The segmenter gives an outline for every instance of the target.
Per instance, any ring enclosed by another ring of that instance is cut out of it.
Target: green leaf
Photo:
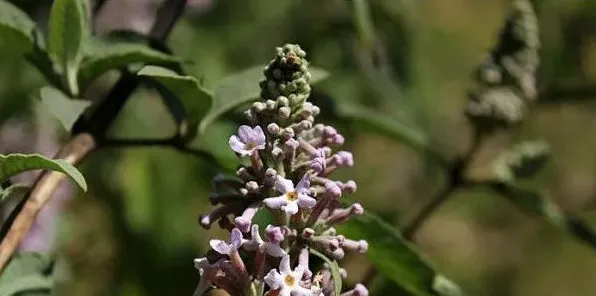
[[[83,56],[83,45],[89,33],[88,14],[87,10],[89,6],[86,0],[55,0],[51,9],[49,21],[49,26],[48,47],[50,54],[54,60],[59,66],[63,72],[67,88],[73,96],[77,96],[79,92],[77,77],[78,70]]]
[[[198,133],[203,134],[209,124],[214,121],[223,114],[230,111],[242,104],[255,100],[259,97],[260,91],[259,83],[263,78],[263,72],[264,66],[256,66],[228,76],[220,81],[216,86],[213,93],[213,107],[201,123]],[[311,84],[314,84],[326,78],[329,74],[324,70],[313,67],[308,67],[311,74]]]
[[[180,124],[180,134],[184,136],[187,141],[192,140],[196,135],[197,128],[199,123],[207,113],[212,104],[212,95],[199,84],[198,80],[191,76],[181,76],[170,70],[161,67],[153,66],[145,66],[136,74],[153,79],[163,86],[168,89],[161,89],[162,93],[171,94],[177,98],[182,104],[186,112],[186,120]]]
[[[86,46],[87,50],[87,55],[81,65],[78,78],[81,89],[85,89],[92,81],[95,78],[109,70],[125,67],[132,64],[147,64],[167,66],[177,63],[179,60],[175,57],[165,53],[155,50],[148,46],[148,39],[142,40],[134,40],[122,38],[114,35],[106,35],[98,38],[91,39]]]
[[[51,259],[45,255],[37,253],[25,252],[27,253],[18,253],[14,255],[0,277],[0,295],[6,296],[21,295],[26,292],[38,291],[48,291],[53,287],[53,282],[47,274],[51,269]]]
[[[18,154],[0,155],[0,182],[4,181],[10,177],[29,170],[46,169],[59,172],[67,175],[81,188],[85,191],[87,190],[87,185],[83,176],[75,167],[66,161],[61,159],[50,159],[40,155],[34,154],[30,155]]]
[[[370,261],[382,274],[413,295],[456,296],[464,295],[461,289],[436,271],[428,261],[415,251],[394,227],[385,222],[381,218],[369,213],[364,213],[363,215],[356,217],[349,222],[338,227],[338,231],[342,232],[346,237],[362,239],[370,242],[367,254]]]
[[[44,87],[40,89],[40,97],[41,101],[49,112],[59,120],[66,130],[70,131],[77,119],[92,103],[89,101],[71,99],[65,94],[59,90],[52,87]]]
[[[433,147],[433,144],[427,135],[421,130],[415,127],[409,126],[393,118],[374,110],[358,104],[343,101],[337,104],[337,112],[340,117],[355,124],[358,128],[379,134],[405,144],[413,148],[418,152],[425,153],[431,157],[440,164],[447,165],[447,163],[443,156]]]
[[[0,202],[3,202],[8,199],[15,195],[18,195],[23,194],[29,191],[30,187],[30,186],[23,184],[13,184],[4,189],[0,190]]]
[[[12,4],[7,1],[0,1],[0,35],[2,39],[1,44],[8,45],[13,49],[18,50],[25,54],[32,52],[38,35],[37,29],[35,23],[30,19],[28,15]]]
[[[533,142],[523,142],[516,145],[511,149],[502,153],[493,164],[493,170],[496,180],[502,182],[512,182],[520,178],[525,178],[533,176],[544,164],[547,161],[550,154],[550,148],[547,143],[540,141],[535,141]]]
[[[595,249],[596,249],[596,233],[580,218],[567,215],[551,200],[547,198],[540,193],[536,191],[520,187],[514,184],[503,182],[496,182],[492,183],[482,183],[482,185],[488,185],[495,192],[499,194],[511,202],[523,211],[543,218],[550,224],[564,231],[584,243]]]
[[[330,268],[332,275],[332,276],[334,283],[334,290],[337,295],[341,294],[342,286],[342,280],[340,272],[339,266],[336,260],[332,260],[325,255],[319,252],[314,249],[310,248],[309,251],[312,254],[320,258],[326,262]]]

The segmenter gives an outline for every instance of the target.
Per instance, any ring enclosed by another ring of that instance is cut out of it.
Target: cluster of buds
[[[216,222],[221,228],[231,231],[230,241],[210,240],[211,249],[205,258],[195,259],[195,265],[202,277],[194,295],[199,296],[212,287],[225,290],[231,295],[328,296],[332,295],[353,296],[368,296],[368,290],[360,284],[345,292],[334,290],[331,266],[324,264],[317,266],[310,258],[313,249],[333,260],[341,260],[347,252],[367,252],[367,241],[349,239],[338,233],[334,227],[363,212],[363,208],[358,202],[342,208],[341,196],[356,192],[356,183],[352,181],[341,182],[330,179],[330,175],[338,168],[354,166],[351,152],[337,150],[344,142],[344,137],[333,127],[315,123],[315,118],[321,110],[307,100],[310,94],[310,75],[304,51],[298,45],[286,45],[276,49],[275,57],[264,70],[265,79],[260,82],[260,101],[256,102],[245,112],[249,125],[240,126],[237,134],[230,137],[229,146],[239,157],[248,159],[237,171],[237,179],[219,176],[214,179],[214,192],[210,198],[212,205],[221,205],[211,212],[200,217],[200,224],[207,229]],[[270,216],[271,223],[260,227],[253,219],[258,214]],[[345,270],[341,269],[339,273],[345,276]]]
[[[489,130],[501,127],[507,127],[519,123],[523,118],[526,112],[528,102],[534,100],[537,95],[535,73],[539,63],[538,51],[540,46],[537,19],[530,0],[515,0],[510,14],[501,33],[499,41],[494,49],[490,52],[485,60],[479,67],[477,71],[477,88],[470,92],[470,97],[466,111],[467,115],[477,127]]]

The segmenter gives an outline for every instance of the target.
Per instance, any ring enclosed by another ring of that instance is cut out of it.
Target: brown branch
[[[46,171],[40,175],[32,189],[17,207],[21,207],[21,211],[13,210],[10,214],[16,216],[11,226],[7,223],[3,226],[2,233],[6,233],[0,245],[0,273],[6,265],[24,237],[27,233],[42,207],[52,196],[58,186],[67,177],[62,173]],[[89,154],[95,147],[96,143],[92,136],[85,133],[74,136],[53,158],[60,159],[64,159],[70,164],[75,165],[81,162],[85,156]],[[4,226],[8,228],[6,231]],[[9,216],[9,221],[12,220]]]

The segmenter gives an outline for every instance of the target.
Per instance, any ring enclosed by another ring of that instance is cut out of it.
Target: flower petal
[[[298,197],[297,203],[300,208],[305,208],[309,209],[315,207],[317,200],[305,194],[299,194],[299,199]]]
[[[283,277],[277,270],[273,269],[269,271],[269,272],[263,279],[266,284],[272,289],[275,290],[280,288],[284,286]]]
[[[229,145],[232,150],[243,155],[247,153],[246,149],[246,145],[242,142],[241,141],[236,135],[232,135],[229,139]]]
[[[282,193],[286,193],[292,191],[294,191],[294,186],[292,181],[283,177],[279,176],[277,176],[277,178],[275,181],[275,188],[278,192]]]
[[[301,179],[297,185],[296,190],[297,192],[302,193],[307,193],[310,188],[310,182],[309,177],[306,173]]]
[[[290,215],[295,215],[298,211],[299,210],[298,206],[296,202],[288,202],[286,205],[281,207],[281,209],[285,212]]]
[[[286,256],[283,256],[280,262],[279,270],[282,276],[283,274],[284,276],[291,273],[292,272],[290,266],[290,259],[289,255],[284,255]]]
[[[237,250],[242,246],[243,242],[243,236],[241,232],[238,228],[234,228],[231,232],[231,240],[230,238],[231,245],[229,245]]]
[[[281,257],[285,255],[286,255],[285,249],[284,251],[278,244],[268,242],[266,243],[265,244],[265,249],[267,254],[273,257]]]
[[[241,125],[238,129],[238,135],[241,141],[244,143],[252,142],[253,136],[253,130],[250,126],[246,125]]]
[[[297,292],[293,295],[306,296],[312,296],[313,294],[313,292],[309,289],[302,287],[298,285],[299,286],[294,287],[293,292]]]
[[[267,206],[268,207],[272,209],[278,209],[286,205],[287,205],[288,202],[286,197],[284,195],[281,196],[269,198],[264,199],[263,201]]]
[[[256,144],[256,146],[263,146],[263,149],[266,142],[266,138],[264,133],[261,127],[260,126],[256,126],[253,131],[253,136],[254,144]]]
[[[223,255],[229,255],[233,247],[225,242],[226,241],[214,239],[209,241],[211,242],[209,243],[212,249],[219,253]]]

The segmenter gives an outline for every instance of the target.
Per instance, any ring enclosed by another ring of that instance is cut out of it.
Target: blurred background
[[[420,209],[446,182],[443,169],[393,138],[364,131],[352,122],[338,121],[332,113],[333,106],[347,100],[357,101],[408,124],[422,128],[446,156],[453,157],[470,145],[470,128],[463,114],[473,71],[497,40],[510,0],[369,0],[364,10],[355,11],[351,0],[243,0],[189,0],[187,9],[167,43],[184,61],[184,69],[211,87],[222,78],[237,71],[270,61],[274,48],[285,43],[299,43],[307,52],[312,65],[328,70],[332,76],[316,86],[313,98],[323,109],[321,120],[336,122],[356,160],[355,167],[342,171],[337,178],[357,180],[359,187],[354,199],[398,226],[410,221]],[[209,238],[224,235],[219,229],[204,230],[196,223],[198,215],[212,209],[208,202],[211,178],[222,169],[168,148],[129,148],[125,149],[103,149],[92,154],[81,166],[91,191],[83,196],[66,183],[54,200],[44,211],[21,248],[31,250],[55,250],[65,257],[72,271],[66,274],[60,295],[191,295],[199,279],[191,261],[205,252]],[[497,195],[479,190],[460,190],[429,219],[414,239],[420,250],[446,275],[473,296],[522,295],[596,295],[593,276],[596,271],[596,253],[539,219],[526,215]],[[552,156],[545,169],[527,185],[546,193],[567,212],[596,222],[596,135],[596,3],[592,0],[535,0],[542,45],[538,84],[541,95],[521,127],[487,140],[474,160],[474,168],[483,168],[500,151],[517,141],[543,139],[552,146]],[[69,135],[38,103],[33,94],[46,82],[23,58],[0,45],[0,152],[38,152],[51,157]],[[175,125],[155,93],[139,88],[120,115],[110,134],[122,137],[161,137],[171,135]],[[151,25],[160,0],[110,0],[96,20],[98,32],[122,27],[146,33]],[[233,168],[238,161],[226,144],[239,116],[231,114],[213,126],[198,144],[212,152],[225,166]],[[45,27],[50,0],[12,0]],[[360,281],[367,266],[364,255],[347,258],[348,284]],[[371,295],[395,295],[389,282],[380,282]],[[88,97],[100,97],[110,86],[99,84]],[[30,183],[36,175],[23,175],[22,180]]]

